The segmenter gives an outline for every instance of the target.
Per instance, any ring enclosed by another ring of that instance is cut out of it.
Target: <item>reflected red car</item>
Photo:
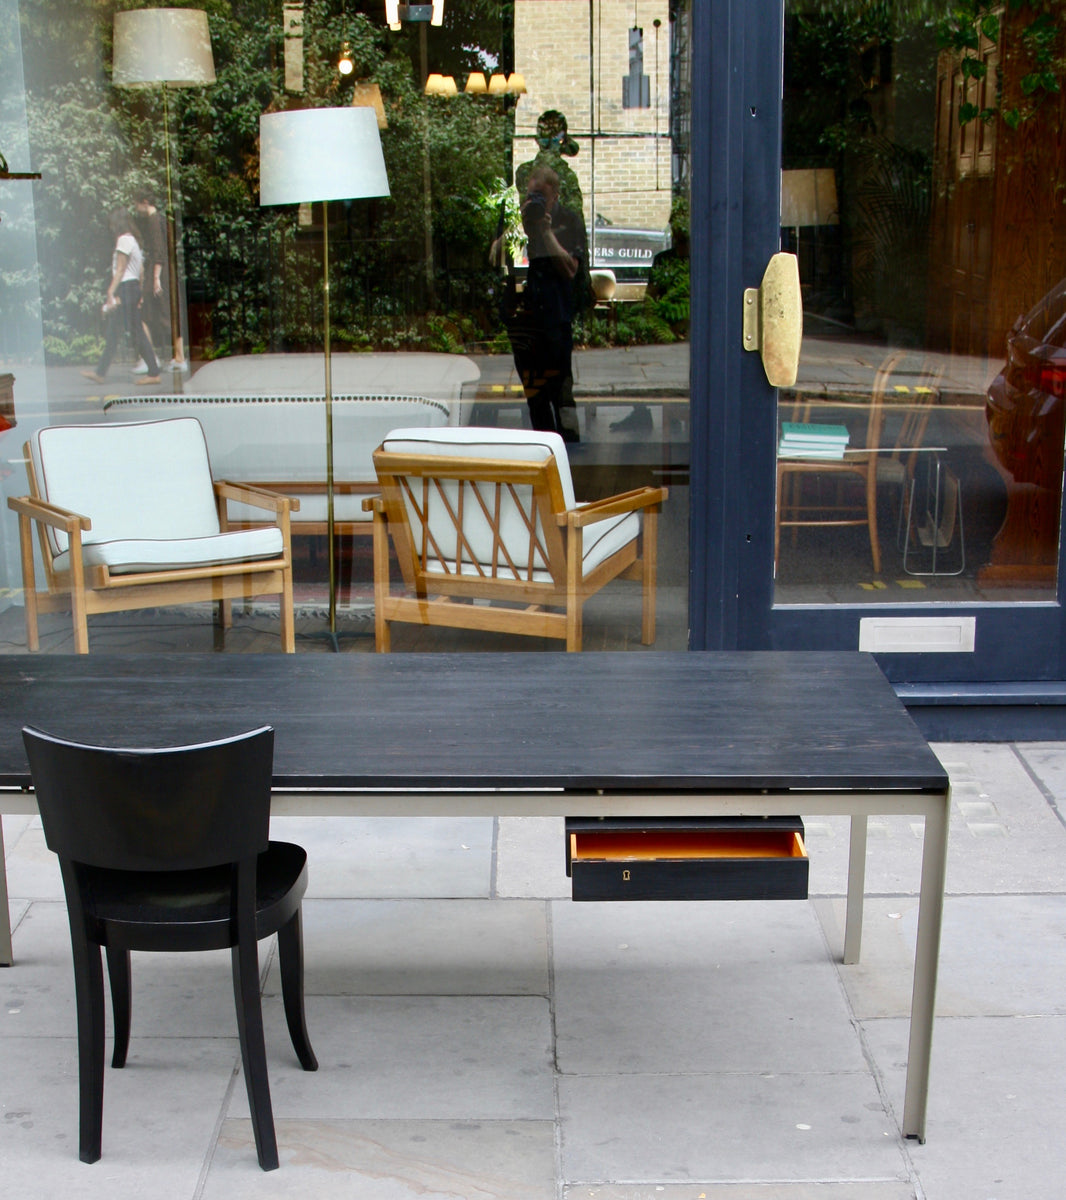
[[[1033,483],[1057,493],[1061,488],[1066,390],[1066,278],[1045,295],[1031,311],[1017,321],[1007,337],[1008,362],[989,388],[986,409],[991,445],[1002,467],[1019,483]]]

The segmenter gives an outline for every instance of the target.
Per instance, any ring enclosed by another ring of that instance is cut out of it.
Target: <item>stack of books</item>
[[[848,446],[849,436],[847,428],[842,425],[784,422],[778,452],[779,458],[801,458],[842,459]]]

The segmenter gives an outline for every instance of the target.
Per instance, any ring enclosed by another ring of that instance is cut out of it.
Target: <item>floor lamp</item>
[[[386,196],[390,193],[375,110],[368,107],[306,109],[266,114],[260,117],[260,204],[264,206]],[[334,537],[334,495],[328,216],[325,206],[322,216],[323,252],[323,284],[327,499],[327,525],[329,580],[329,630],[336,646],[336,561]]]
[[[164,118],[164,146],[167,196],[167,241],[171,327],[172,359],[175,364],[185,364],[178,293],[175,211],[170,144],[168,89],[206,85],[216,81],[206,12],[181,7],[117,11],[114,20],[113,79],[114,86],[130,88],[161,88]]]

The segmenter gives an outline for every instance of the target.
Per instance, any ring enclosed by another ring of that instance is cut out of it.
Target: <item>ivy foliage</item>
[[[1003,108],[997,92],[996,104],[981,106],[968,100],[959,107],[958,117],[961,126],[978,119],[989,124],[999,116],[1009,128],[1015,129],[1034,115],[1041,101],[1060,92],[1064,67],[1063,48],[1062,0],[1006,0],[1006,10],[1012,14],[1022,14],[1027,20],[1021,31],[1021,44],[1028,68],[1019,79],[1020,88],[1029,103]],[[949,11],[937,24],[939,45],[960,54],[960,67],[963,78],[979,81],[986,79],[988,67],[982,53],[983,44],[999,42],[1004,0],[956,0]]]

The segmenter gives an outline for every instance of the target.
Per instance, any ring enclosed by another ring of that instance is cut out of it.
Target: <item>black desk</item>
[[[925,831],[904,1122],[904,1134],[923,1139],[950,802],[948,777],[871,658],[856,654],[749,653],[629,654],[322,655],[0,656],[0,813],[36,812],[19,730],[30,723],[75,739],[130,745],[190,743],[268,723],[275,727],[275,814],[683,816],[695,815],[846,814],[852,823],[844,962],[859,960],[868,815],[882,813],[923,815]],[[0,962],[11,962],[5,879],[0,875]]]

